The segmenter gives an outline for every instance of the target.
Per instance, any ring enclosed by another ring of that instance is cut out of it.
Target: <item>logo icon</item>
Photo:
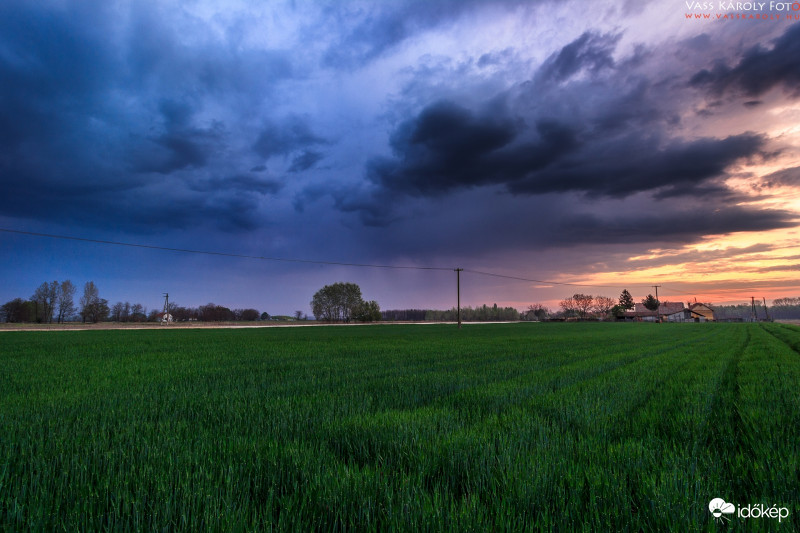
[[[730,518],[724,515],[734,514],[735,510],[735,505],[731,503],[727,503],[721,498],[715,498],[710,501],[709,506],[710,511],[714,517],[715,521],[722,522],[725,520],[730,520]]]

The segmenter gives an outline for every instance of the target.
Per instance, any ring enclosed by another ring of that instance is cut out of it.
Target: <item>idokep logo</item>
[[[747,519],[752,518],[777,518],[779,523],[785,518],[789,517],[789,510],[785,507],[780,508],[776,505],[770,506],[759,504],[739,506],[738,513],[736,507],[733,503],[726,502],[721,498],[715,498],[710,501],[709,506],[709,510],[712,514],[715,521],[722,522],[726,520],[730,520],[730,517],[724,515],[734,515],[739,518]]]
[[[714,517],[715,521],[722,522],[725,520],[730,520],[730,518],[723,515],[732,514],[735,512],[735,504],[725,502],[722,498],[714,498],[709,504],[709,509]]]

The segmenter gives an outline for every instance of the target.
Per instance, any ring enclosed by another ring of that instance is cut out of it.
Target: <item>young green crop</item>
[[[54,332],[5,332],[0,339],[0,529],[5,530],[364,530],[534,530],[605,531],[718,530],[707,507],[711,498],[791,506],[791,514],[780,527],[800,529],[795,506],[800,496],[796,436],[800,431],[798,329],[774,324],[611,324],[577,323],[444,326],[372,326],[340,328]],[[749,520],[747,530],[777,531],[770,519]]]

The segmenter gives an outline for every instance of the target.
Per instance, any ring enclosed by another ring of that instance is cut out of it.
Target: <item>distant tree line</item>
[[[179,306],[171,303],[169,307],[169,311],[175,321],[201,321],[210,322],[233,321],[255,321],[260,319],[267,320],[271,317],[268,313],[259,313],[259,311],[251,308],[243,309],[231,309],[227,307],[211,303],[197,307],[187,307]],[[161,311],[155,313],[159,315]]]
[[[448,310],[413,309],[397,310],[382,311],[382,319],[388,321],[456,321],[458,313],[456,307]],[[524,318],[517,309],[512,307],[499,307],[495,304],[491,307],[485,305],[473,308],[469,307],[461,307],[461,321],[518,321]]]
[[[755,312],[757,320],[762,320],[768,318],[773,320],[788,319],[800,319],[800,298],[788,297],[773,300],[772,305],[765,308],[763,302],[755,301]],[[752,303],[742,303],[742,304],[722,306],[713,306],[717,320],[736,319],[748,320],[752,318],[753,312],[753,307]]]
[[[423,309],[406,309],[404,310],[387,310],[381,311],[382,320],[387,321],[426,321],[426,314],[430,311]]]
[[[775,299],[769,309],[769,314],[772,319],[795,319],[800,318],[800,297],[789,297],[783,298]]]
[[[98,288],[92,280],[84,285],[82,296],[75,302],[76,288],[70,280],[62,281],[45,282],[36,289],[30,299],[16,298],[0,306],[0,322],[19,323],[60,323],[78,320],[85,323],[112,322],[131,322],[160,321],[163,309],[154,309],[148,312],[147,308],[140,303],[118,302],[110,306],[107,299],[101,298]],[[211,303],[196,308],[180,306],[170,302],[169,313],[175,321],[246,321],[267,320],[271,318],[267,312],[261,313],[255,309],[232,309]]]
[[[0,306],[0,320],[7,322],[63,323],[74,319],[77,314],[84,322],[88,321],[95,322],[106,319],[109,313],[108,301],[100,298],[96,287],[93,282],[87,282],[77,308],[74,300],[76,292],[76,288],[70,280],[61,282],[55,281],[42,283],[34,292],[30,299],[16,298]]]
[[[516,321],[520,320],[520,313],[516,308],[510,307],[498,307],[496,303],[490,307],[485,304],[481,306],[473,308],[469,306],[461,308],[461,321]],[[426,320],[431,321],[456,321],[458,318],[458,311],[455,307],[445,311],[431,310],[426,313]]]

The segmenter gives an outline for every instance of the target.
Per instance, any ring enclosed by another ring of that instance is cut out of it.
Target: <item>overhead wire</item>
[[[203,250],[198,250],[132,243],[123,242],[43,233],[0,228],[0,231],[25,235],[103,244],[148,249],[196,254],[272,261],[329,265],[391,269],[406,269],[451,271],[452,268],[441,267],[406,265],[384,265],[378,264],[356,263],[290,258],[269,257]]]
[[[368,268],[407,270],[447,271],[452,271],[456,268],[450,267],[410,265],[394,265],[318,260],[250,255],[225,252],[161,246],[72,236],[19,230],[7,228],[0,228],[0,232],[39,237],[136,248],[204,255],[282,262]],[[463,269],[463,271],[472,274],[512,280],[553,285],[593,288],[602,288],[621,289],[621,286],[600,285],[563,282],[522,277],[471,269]],[[685,294],[693,294],[666,287],[668,290]],[[649,285],[631,285],[628,287],[649,287]]]

